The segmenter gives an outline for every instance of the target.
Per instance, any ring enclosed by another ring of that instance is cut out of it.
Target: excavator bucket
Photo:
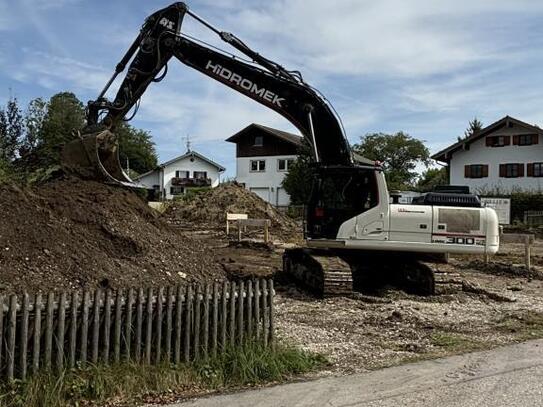
[[[61,160],[62,166],[66,172],[75,174],[85,179],[89,179],[101,181],[134,188],[142,187],[133,182],[122,169],[119,159],[119,148],[116,135],[110,131],[106,130],[100,132],[83,135],[64,146],[61,156]]]

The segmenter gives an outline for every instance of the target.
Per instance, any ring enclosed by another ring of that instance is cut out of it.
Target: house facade
[[[255,193],[264,200],[276,206],[288,206],[290,202],[290,197],[281,185],[290,165],[294,162],[297,157],[299,149],[302,145],[302,137],[286,132],[253,123],[226,140],[236,144],[236,181]]]
[[[509,193],[513,191],[543,192],[543,130],[538,127],[507,116],[468,137],[431,156],[434,160],[448,165],[449,184],[454,185],[466,185],[470,187],[470,191],[483,194],[488,193]]]
[[[188,152],[167,162],[159,165],[156,169],[135,178],[134,181],[144,185],[147,189],[155,191],[155,199],[163,200],[167,200],[186,193],[188,189],[198,187],[216,187],[220,182],[220,176],[225,170],[225,168],[195,151],[186,151]]]

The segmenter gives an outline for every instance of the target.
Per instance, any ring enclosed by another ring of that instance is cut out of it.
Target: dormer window
[[[258,146],[259,147],[263,146],[263,136],[255,136],[254,142],[254,146]]]

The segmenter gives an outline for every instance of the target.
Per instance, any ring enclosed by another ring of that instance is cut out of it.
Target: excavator
[[[120,164],[116,128],[132,110],[136,113],[140,99],[151,83],[163,81],[167,74],[169,61],[173,58],[282,115],[296,127],[308,142],[312,152],[314,176],[311,196],[306,206],[305,229],[306,246],[286,250],[283,256],[283,270],[321,296],[350,295],[352,291],[385,284],[397,285],[410,292],[425,295],[435,294],[439,281],[435,267],[445,254],[495,254],[499,246],[499,226],[496,211],[482,206],[477,196],[462,191],[431,192],[413,204],[399,204],[389,194],[382,165],[354,155],[346,138],[341,121],[331,104],[320,92],[305,82],[300,71],[290,70],[256,52],[233,34],[218,29],[189,9],[184,2],[176,2],[150,15],[145,21],[137,37],[117,65],[114,73],[97,98],[87,105],[87,126],[77,138],[63,147],[62,160],[65,170],[82,176],[127,187],[139,187],[123,171]],[[203,42],[181,31],[183,20],[188,17],[205,27],[244,56],[237,56]],[[129,66],[113,101],[107,99],[106,94],[117,78]]]

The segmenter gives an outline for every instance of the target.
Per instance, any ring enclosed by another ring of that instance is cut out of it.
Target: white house
[[[188,151],[184,154],[160,165],[155,169],[139,176],[135,180],[147,188],[156,191],[156,199],[171,199],[178,195],[184,194],[189,188],[200,187],[215,187],[219,184],[221,173],[225,171],[224,167],[207,158],[195,151]]]
[[[236,144],[236,181],[268,202],[276,206],[287,206],[290,202],[290,198],[281,184],[290,166],[297,157],[299,149],[302,145],[302,137],[254,123],[225,140]]]
[[[507,116],[477,132],[468,138],[457,142],[431,157],[438,161],[448,165],[449,184],[454,185],[468,185],[471,191],[477,193],[488,193],[497,192],[506,193],[519,190],[537,192],[543,191],[543,130],[536,126],[531,125],[511,117]]]

